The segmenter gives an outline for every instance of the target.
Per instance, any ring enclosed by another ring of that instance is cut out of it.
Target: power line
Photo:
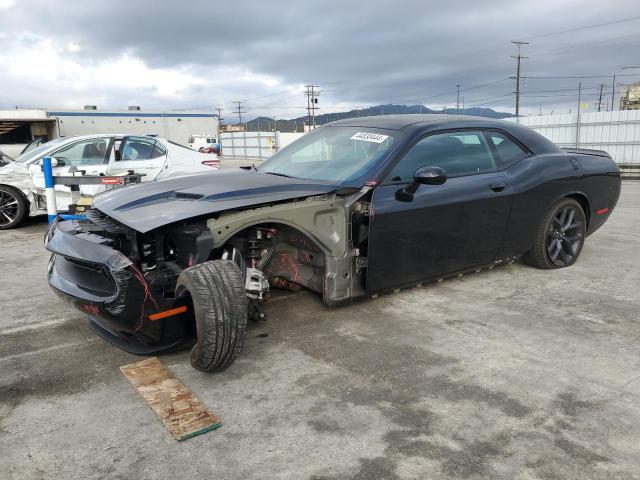
[[[640,20],[640,16],[636,17],[633,17],[606,22],[595,24],[588,25],[580,27],[554,32],[528,37],[527,40],[531,40],[569,33],[580,31],[588,29],[606,26],[628,22]]]
[[[612,76],[623,77],[636,76],[640,76],[640,74],[618,74],[616,75],[587,75],[565,76],[522,76],[521,79],[585,79],[608,78],[612,78]]]

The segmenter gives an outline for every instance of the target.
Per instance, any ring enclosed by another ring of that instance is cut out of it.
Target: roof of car
[[[420,134],[433,131],[464,128],[488,128],[502,130],[513,136],[535,154],[554,153],[561,153],[560,149],[549,140],[533,130],[513,122],[484,117],[460,115],[425,114],[405,114],[401,115],[393,115],[361,117],[341,120],[326,124],[330,126],[343,126],[369,128],[376,128],[392,130],[401,130],[406,133]]]
[[[60,138],[64,138],[64,140],[68,140],[89,139],[93,138],[114,137],[123,137],[127,136],[151,138],[163,140],[167,140],[156,135],[136,134],[112,133],[95,133],[97,134],[75,135],[71,136],[59,137]]]
[[[403,114],[399,115],[387,115],[360,117],[340,120],[326,124],[332,126],[353,126],[379,128],[395,130],[399,130],[409,126],[417,124],[425,125],[440,125],[448,123],[454,123],[458,124],[463,123],[476,124],[480,123],[485,124],[489,123],[504,124],[501,121],[489,118],[483,117],[461,115],[433,114]]]

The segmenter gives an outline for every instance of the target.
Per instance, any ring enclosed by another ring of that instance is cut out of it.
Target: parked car
[[[198,151],[202,153],[215,154],[220,156],[221,152],[220,144],[214,144],[213,146],[203,147],[201,147]]]
[[[147,136],[132,136],[109,134],[94,135],[58,138],[28,150],[10,163],[0,168],[0,230],[18,227],[27,214],[33,216],[47,213],[44,192],[44,178],[41,167],[41,159],[48,155],[54,164],[54,175],[63,175],[72,172],[84,172],[88,175],[116,175],[125,174],[129,171],[144,174],[143,181],[147,182],[182,175],[219,169],[220,163],[216,155],[205,155],[165,139]],[[72,202],[71,188],[63,185],[55,185],[57,210],[64,213]],[[90,196],[106,188],[101,186],[80,186],[81,192]]]
[[[45,242],[52,255],[47,279],[56,293],[90,316],[91,329],[121,348],[134,353],[154,353],[191,342],[191,364],[202,371],[219,371],[229,366],[242,347],[248,319],[261,318],[260,305],[268,300],[271,288],[306,289],[319,293],[328,306],[521,259],[541,269],[571,267],[578,259],[586,237],[604,224],[616,205],[620,191],[620,170],[606,153],[588,150],[564,151],[534,131],[513,123],[464,116],[400,115],[343,120],[320,127],[286,147],[255,169],[222,172],[215,176],[190,176],[98,194],[86,222],[59,221],[50,227]]]

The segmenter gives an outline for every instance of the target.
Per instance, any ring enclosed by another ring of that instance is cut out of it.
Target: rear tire
[[[201,371],[210,372],[219,372],[229,367],[242,348],[246,334],[247,320],[247,299],[244,284],[240,270],[234,262],[227,260],[216,260],[196,265],[181,272],[176,285],[176,295],[183,295],[188,292],[192,301],[196,324],[196,343],[191,352],[190,360],[193,367]]]
[[[14,228],[20,225],[28,213],[29,207],[29,203],[22,193],[16,188],[6,185],[0,185],[0,230],[6,230]]]
[[[554,269],[567,267],[573,265],[577,260],[583,247],[586,234],[586,217],[581,205],[575,200],[571,198],[566,198],[554,204],[542,221],[538,229],[532,249],[525,255],[524,260],[531,265],[543,269]]]

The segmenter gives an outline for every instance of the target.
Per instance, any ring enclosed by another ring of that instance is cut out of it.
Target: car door
[[[145,175],[141,178],[143,182],[155,180],[164,168],[167,160],[167,151],[162,144],[151,137],[131,136],[127,136],[122,138],[114,151],[114,155],[108,171],[109,175],[122,175],[130,171]]]
[[[66,143],[48,154],[54,160],[53,175],[58,176],[79,175],[83,172],[87,175],[95,175],[104,174],[108,167],[108,160],[113,144],[113,137],[96,137],[92,138],[86,138]],[[57,210],[66,211],[72,201],[72,188],[64,185],[55,185]],[[44,189],[44,176],[39,162],[34,162],[29,167],[29,173],[36,189]],[[76,190],[87,195],[93,195],[104,189],[102,186],[81,186]]]
[[[510,190],[505,174],[497,170],[495,156],[482,130],[430,134],[420,139],[400,160],[373,193],[368,256],[367,288],[371,291],[379,291],[443,276],[490,263],[495,259],[506,231],[511,199]],[[447,181],[441,185],[420,185],[410,201],[396,193],[412,181],[415,170],[425,166],[439,166],[447,172]]]

